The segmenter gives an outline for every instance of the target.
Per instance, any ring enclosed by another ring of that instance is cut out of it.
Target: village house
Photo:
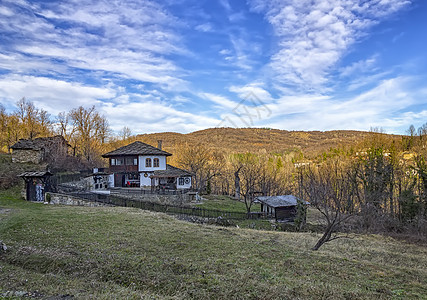
[[[137,141],[128,145],[119,148],[103,155],[103,157],[109,159],[109,170],[111,174],[112,184],[115,187],[149,187],[153,189],[190,189],[192,176],[189,172],[172,166],[167,164],[167,157],[173,155],[162,150],[162,144],[159,140],[157,148],[142,142]]]
[[[33,139],[21,139],[11,147],[12,151],[12,162],[19,163],[30,163],[39,164],[43,162],[48,162],[48,163],[62,159],[66,157],[68,153],[68,147],[70,146],[67,142],[62,136],[58,135],[53,137],[44,137]]]
[[[291,195],[281,195],[277,196],[259,196],[254,199],[261,204],[261,210],[265,215],[269,217],[273,217],[277,221],[286,221],[293,222],[297,216],[298,210],[298,205],[306,205],[310,203],[303,201],[299,201],[295,196]]]
[[[105,190],[109,188],[110,177],[111,173],[105,172],[104,168],[94,168],[92,173],[87,175],[83,180],[85,181],[86,189],[90,191],[96,191]]]

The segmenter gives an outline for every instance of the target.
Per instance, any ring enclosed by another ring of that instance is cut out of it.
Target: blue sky
[[[427,0],[215,0],[111,1],[84,0],[54,1],[0,0],[0,102],[10,113],[19,99],[25,97],[55,116],[80,105],[87,107],[94,105],[107,117],[113,130],[118,131],[126,125],[135,133],[171,131],[184,133],[217,126],[238,127],[269,127],[288,130],[326,130],[343,129],[368,130],[372,127],[381,127],[388,133],[403,133],[412,124],[418,127],[427,122]]]

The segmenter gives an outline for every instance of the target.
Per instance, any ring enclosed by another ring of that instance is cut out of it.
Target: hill
[[[10,191],[0,191],[0,237],[8,247],[8,251],[0,251],[0,298],[13,299],[24,297],[43,299],[71,299],[73,295],[77,299],[391,299],[422,299],[426,294],[427,251],[425,247],[402,243],[393,239],[376,236],[359,235],[351,239],[340,239],[315,252],[309,250],[318,237],[313,233],[268,232],[246,229],[218,227],[184,222],[163,214],[144,211],[134,208],[104,207],[96,208],[55,206],[30,203],[18,199],[16,194]]]
[[[357,145],[368,138],[375,137],[379,135],[391,139],[401,140],[401,136],[359,131],[340,130],[323,132],[319,131],[290,131],[274,129],[250,128],[213,128],[185,134],[181,134],[171,132],[137,135],[136,139],[153,145],[157,145],[157,140],[162,140],[165,150],[174,153],[176,145],[184,143],[195,144],[202,143],[210,148],[226,152],[238,153],[263,151],[270,153],[303,152],[305,156],[310,157],[318,155],[332,148],[336,148],[346,146],[348,147]]]

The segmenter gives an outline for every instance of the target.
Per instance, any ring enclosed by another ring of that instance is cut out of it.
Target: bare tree
[[[339,233],[341,227],[352,215],[354,211],[354,187],[349,175],[350,171],[341,165],[337,161],[333,161],[317,168],[312,167],[308,167],[304,170],[300,169],[300,176],[304,176],[303,183],[303,189],[305,194],[309,200],[310,204],[320,212],[326,224],[324,230],[323,234],[311,250],[318,250],[323,244],[345,236]]]
[[[119,134],[120,139],[124,141],[128,139],[132,136],[132,132],[130,128],[126,126],[125,126],[120,130],[118,136]]]
[[[259,187],[259,180],[260,176],[259,169],[259,158],[257,155],[250,153],[244,154],[238,154],[234,155],[234,166],[235,182],[236,194],[239,198],[238,199],[242,196],[248,213],[250,213],[252,205],[253,205],[256,195],[261,194]]]
[[[179,150],[177,154],[178,158],[178,164],[183,168],[194,174],[193,181],[193,186],[200,192],[206,191],[208,183],[213,177],[218,176],[221,172],[222,168],[223,158],[222,154],[217,153],[200,144],[196,145],[181,144],[183,145],[178,146]]]

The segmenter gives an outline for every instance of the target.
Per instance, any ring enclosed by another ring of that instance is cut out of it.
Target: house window
[[[179,183],[177,184],[181,185],[184,185],[184,178],[180,177],[179,179]]]
[[[153,161],[153,167],[159,167],[159,158],[154,158]]]
[[[137,165],[137,158],[131,157],[127,157],[126,160],[126,165]]]
[[[121,158],[113,159],[115,158],[111,159],[111,164],[112,166],[119,165],[123,165],[123,162],[124,164],[123,158]]]
[[[145,167],[151,167],[152,163],[151,165],[151,158],[146,158],[145,165]]]

